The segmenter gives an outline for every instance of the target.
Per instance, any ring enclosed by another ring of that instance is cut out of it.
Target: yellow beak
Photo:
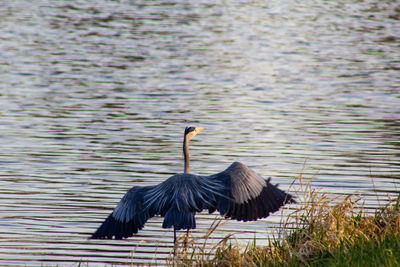
[[[195,130],[196,134],[200,132],[205,128],[201,127],[196,127]]]

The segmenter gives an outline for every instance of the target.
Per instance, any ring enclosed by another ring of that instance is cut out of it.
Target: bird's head
[[[205,128],[192,126],[188,126],[185,128],[185,132],[184,135],[187,141],[188,141],[195,136],[201,131]]]

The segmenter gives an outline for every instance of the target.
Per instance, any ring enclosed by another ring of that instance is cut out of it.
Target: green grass
[[[255,240],[251,241],[245,249],[240,249],[238,245],[228,236],[222,240],[211,249],[211,253],[206,253],[206,245],[209,236],[218,227],[221,222],[214,224],[206,235],[204,245],[195,245],[194,240],[186,240],[188,246],[179,245],[176,257],[170,257],[169,264],[177,266],[325,266],[400,266],[400,224],[399,199],[393,200],[383,207],[376,210],[374,214],[367,213],[363,207],[361,199],[353,200],[353,196],[349,195],[341,198],[337,197],[330,197],[325,194],[318,193],[308,184],[300,187],[296,195],[303,195],[302,200],[290,217],[295,218],[292,222],[287,221],[284,225],[286,229],[286,234],[283,239],[273,238],[269,245],[261,247],[257,246]]]
[[[328,252],[325,254],[323,250],[318,258],[314,261],[308,263],[312,266],[388,266],[400,266],[400,235],[392,235],[394,236],[387,237],[382,240],[376,241],[360,242],[356,242],[350,246],[342,246],[332,253]]]

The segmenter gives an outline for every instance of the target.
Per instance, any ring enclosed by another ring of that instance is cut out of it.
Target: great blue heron
[[[184,163],[184,173],[174,175],[158,185],[148,186],[135,186],[126,193],[114,210],[90,238],[96,239],[113,238],[120,239],[129,237],[141,230],[148,219],[156,215],[164,217],[162,228],[174,228],[174,244],[176,244],[176,231],[183,229],[196,229],[195,213],[206,209],[211,213],[217,210],[222,216],[240,221],[254,221],[268,216],[287,203],[296,203],[291,195],[286,193],[270,183],[270,179],[265,180],[242,163],[235,162],[222,172],[208,176],[190,175],[188,141],[204,128],[190,126],[185,128],[183,145]]]

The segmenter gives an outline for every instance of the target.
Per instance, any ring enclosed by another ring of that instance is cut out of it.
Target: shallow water
[[[103,265],[107,263],[162,263],[171,250],[172,232],[161,228],[161,218],[155,218],[136,236],[124,241],[87,239],[131,186],[157,184],[183,169],[181,146],[184,127],[189,124],[201,125],[206,129],[191,142],[191,172],[207,175],[221,171],[234,161],[241,161],[286,190],[300,174],[323,192],[338,194],[356,193],[366,199],[366,206],[374,208],[398,192],[400,173],[400,44],[400,5],[394,1],[260,1],[190,3],[186,1],[34,1],[19,0],[0,4],[0,200],[0,265],[76,265],[80,262]],[[240,240],[246,241],[256,236],[261,244],[279,225],[282,216],[278,213],[265,220],[252,223],[228,222],[214,238],[233,233]],[[195,235],[202,236],[216,215],[200,214]]]

